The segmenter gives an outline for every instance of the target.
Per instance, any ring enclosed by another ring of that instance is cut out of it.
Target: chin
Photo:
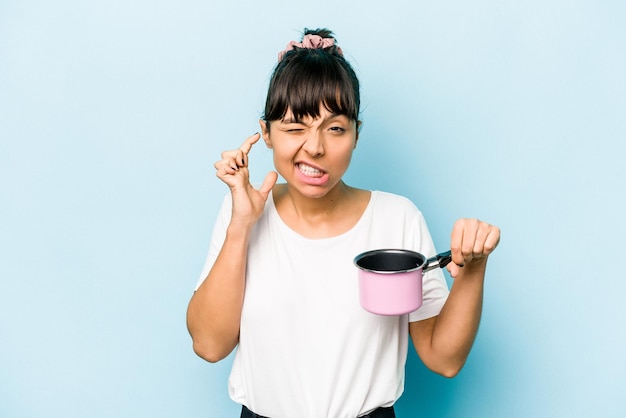
[[[296,187],[292,186],[294,190],[295,190],[304,197],[313,199],[324,198],[336,188],[339,184],[334,184],[333,186],[325,185],[322,186],[318,185],[299,185]]]

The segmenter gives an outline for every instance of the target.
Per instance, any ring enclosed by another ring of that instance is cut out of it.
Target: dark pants
[[[359,418],[396,418],[395,413],[393,407],[380,407],[373,411],[368,414],[362,416]],[[245,406],[243,406],[240,418],[269,418],[256,414],[251,411]]]

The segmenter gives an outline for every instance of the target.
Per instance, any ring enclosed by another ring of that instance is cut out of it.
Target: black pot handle
[[[451,256],[451,251],[446,251],[428,259],[426,264],[423,269],[423,273],[432,270],[436,268],[443,268],[452,261]],[[463,268],[463,265],[458,266]]]

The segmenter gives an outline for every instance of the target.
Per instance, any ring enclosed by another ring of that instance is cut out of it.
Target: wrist
[[[463,267],[459,269],[459,276],[466,278],[475,278],[483,281],[485,275],[487,264],[487,257],[475,259],[465,263]]]
[[[253,225],[251,224],[236,222],[231,221],[227,228],[226,233],[226,237],[230,239],[241,240],[247,241],[248,238]]]

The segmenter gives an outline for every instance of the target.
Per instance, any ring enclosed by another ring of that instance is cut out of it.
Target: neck
[[[274,201],[279,215],[285,224],[301,235],[312,239],[333,237],[348,231],[358,222],[369,202],[370,192],[350,187],[341,182],[326,195],[319,198],[306,197],[289,189],[288,184],[282,184],[274,188]]]
[[[283,204],[289,207],[298,218],[312,220],[331,216],[336,212],[341,209],[343,203],[349,199],[352,194],[353,189],[347,185],[342,181],[328,193],[324,197],[314,198],[306,197],[290,189],[288,185],[285,185],[283,190],[279,197]]]

